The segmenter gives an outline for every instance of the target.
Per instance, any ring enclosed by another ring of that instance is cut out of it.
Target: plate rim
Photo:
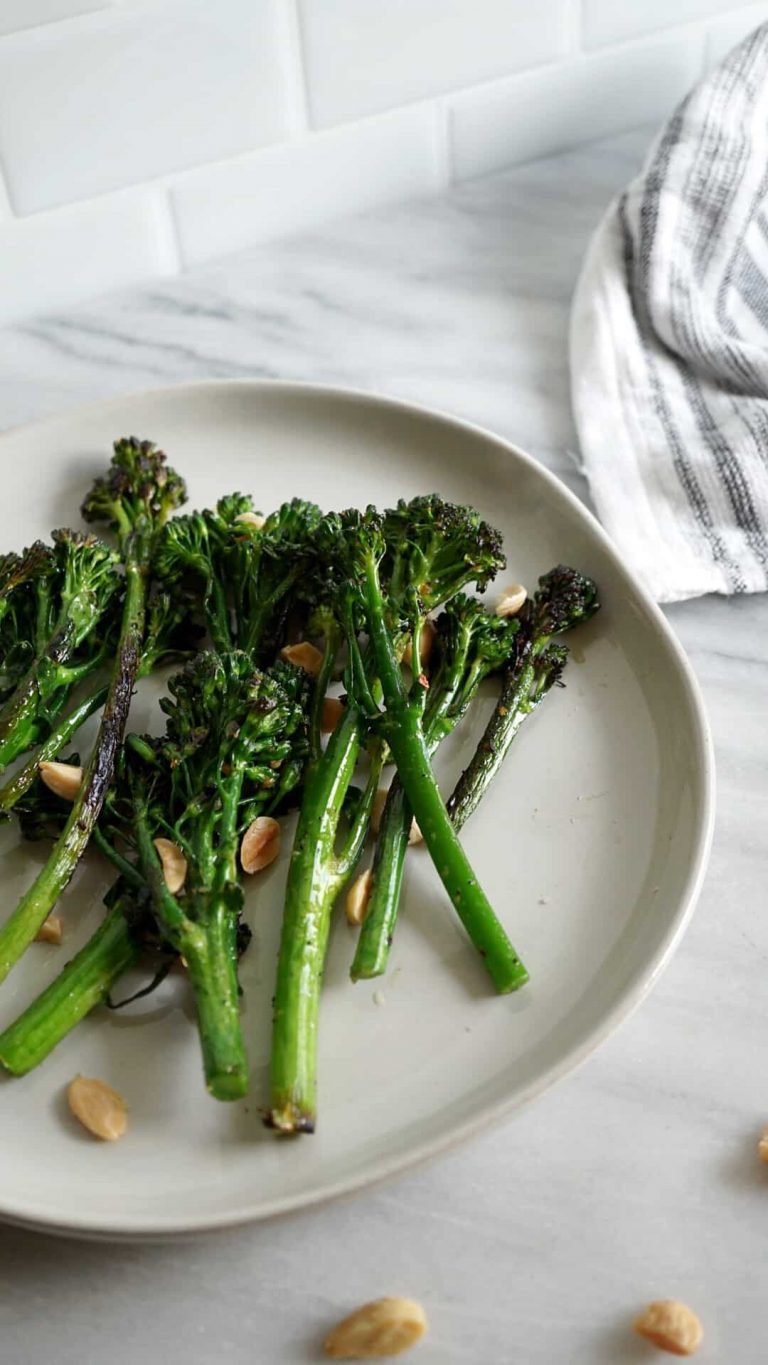
[[[716,784],[713,737],[699,681],[679,639],[657,603],[633,575],[620,551],[589,507],[561,479],[529,453],[489,427],[437,407],[364,388],[323,382],[241,376],[192,380],[136,390],[68,408],[27,423],[17,424],[0,433],[0,459],[6,443],[23,433],[33,434],[80,416],[95,418],[127,403],[212,391],[247,389],[357,402],[443,423],[456,430],[484,438],[537,475],[582,517],[616,569],[634,578],[635,589],[653,625],[663,639],[679,675],[693,725],[700,778],[700,809],[686,881],[676,908],[658,944],[623,995],[583,1039],[519,1091],[490,1102],[447,1134],[438,1134],[393,1157],[374,1160],[366,1172],[332,1181],[314,1191],[288,1195],[224,1214],[193,1215],[186,1218],[98,1218],[24,1213],[23,1209],[0,1195],[0,1221],[11,1226],[56,1236],[106,1242],[162,1242],[221,1232],[300,1213],[379,1185],[464,1144],[495,1123],[528,1105],[581,1065],[633,1014],[652,990],[676,952],[693,916],[708,866],[715,822]]]

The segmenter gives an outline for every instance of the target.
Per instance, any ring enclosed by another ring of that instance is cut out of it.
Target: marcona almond
[[[61,944],[63,932],[63,926],[61,918],[53,912],[46,919],[41,926],[36,935],[36,941],[46,942],[58,945]]]
[[[359,926],[363,921],[373,885],[373,870],[369,868],[362,872],[351,885],[345,900],[345,910],[347,919],[350,925]]]
[[[293,664],[301,668],[313,677],[318,677],[322,666],[323,657],[320,651],[308,641],[302,641],[296,644],[285,646],[280,652],[280,657],[285,661]]]
[[[88,1131],[102,1140],[113,1141],[121,1137],[127,1129],[127,1107],[121,1095],[101,1080],[88,1078],[78,1075],[70,1082],[67,1092],[67,1099],[71,1112]]]
[[[502,617],[507,617],[516,615],[525,603],[527,596],[525,587],[518,584],[513,584],[504,589],[497,602],[495,609],[495,615]]]
[[[362,1306],[338,1324],[325,1340],[325,1351],[328,1356],[339,1359],[366,1359],[395,1356],[407,1351],[423,1337],[428,1326],[424,1308],[414,1300],[397,1297],[385,1297]]]
[[[761,1161],[768,1164],[768,1126],[762,1133],[758,1145],[758,1155]]]
[[[174,895],[178,894],[185,884],[188,868],[187,861],[181,849],[172,841],[163,837],[158,837],[153,841],[162,866],[165,883],[169,892]]]
[[[267,521],[265,517],[252,511],[245,511],[234,518],[234,524],[244,524],[258,530],[262,529]]]
[[[37,766],[40,776],[45,785],[55,794],[63,799],[73,802],[77,796],[82,783],[83,771],[82,767],[55,761],[43,761]]]
[[[323,700],[321,714],[321,731],[324,733],[332,733],[339,723],[344,712],[344,705],[339,698],[326,696]]]
[[[422,670],[428,664],[437,631],[434,624],[430,619],[426,619],[422,626],[420,641],[420,663]],[[413,657],[412,640],[408,640],[401,660],[410,667]]]
[[[280,851],[281,833],[279,822],[270,816],[259,816],[252,821],[243,837],[240,850],[240,860],[243,871],[248,874],[255,873],[269,866],[277,857]]]
[[[388,788],[378,788],[371,808],[370,827],[373,834],[377,836],[380,831],[383,813],[388,797]],[[423,835],[415,819],[411,822],[408,843],[414,845],[423,842]]]
[[[697,1315],[686,1305],[674,1299],[651,1302],[634,1323],[635,1332],[661,1350],[680,1356],[690,1355],[696,1352],[703,1339],[703,1330]]]

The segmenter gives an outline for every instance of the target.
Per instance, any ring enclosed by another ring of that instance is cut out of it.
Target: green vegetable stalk
[[[349,519],[339,547],[350,583],[354,586],[380,679],[385,709],[377,721],[379,731],[391,749],[400,780],[441,880],[468,934],[481,956],[498,992],[505,993],[517,989],[527,981],[527,972],[479,883],[454,830],[432,772],[428,739],[423,725],[428,681],[419,675],[406,687],[393,639],[393,616],[408,621],[413,639],[413,657],[418,659],[425,603],[434,580],[434,571],[426,567],[416,587],[392,589],[397,576],[388,569],[387,558],[393,533],[409,547],[409,558],[421,560],[438,524],[440,531],[440,562],[455,563],[463,577],[456,590],[473,579],[482,587],[502,562],[498,535],[489,527],[478,530],[477,515],[466,509],[449,509],[435,499],[432,506],[403,507],[397,516],[387,515],[382,526],[372,511],[357,521]]]
[[[277,811],[300,780],[306,756],[306,679],[299,669],[279,663],[266,672],[255,669],[247,653],[209,651],[200,655],[169,683],[170,697],[161,703],[168,717],[166,736],[157,742],[144,739],[134,744],[131,759],[131,803],[124,838],[135,835],[138,866],[148,888],[153,914],[161,937],[184,959],[196,1004],[207,1087],[217,1100],[237,1099],[247,1091],[248,1071],[240,1024],[237,964],[243,895],[237,860],[244,833],[257,817]],[[154,841],[160,837],[170,839],[187,859],[187,875],[182,891],[173,895],[166,885]]]
[[[382,562],[388,596],[381,627],[387,639],[386,662],[400,678],[399,662],[407,636],[413,635],[413,656],[417,659],[424,617],[471,581],[484,582],[503,564],[498,537],[475,513],[432,496],[400,504],[381,521],[373,510],[328,515],[315,532],[318,559],[310,580],[319,585],[326,648],[316,690],[315,715],[319,711],[341,638],[346,642],[350,656],[346,669],[347,707],[323,754],[316,724],[286,893],[276,988],[268,1123],[283,1132],[312,1132],[316,1123],[317,1039],[321,985],[333,902],[352,872],[361,849],[385,751],[382,738],[393,746],[378,700],[388,690],[367,608],[363,566],[369,552]],[[370,777],[346,838],[339,849],[339,826],[356,761],[363,745],[372,752]],[[416,730],[404,762],[419,762],[423,748]],[[360,634],[366,628],[373,647],[361,643]],[[421,780],[408,774],[411,786]],[[428,781],[435,785],[427,762]]]
[[[540,579],[538,592],[525,604],[520,615],[507,623],[509,635],[500,637],[501,623],[485,615],[480,603],[456,597],[438,621],[439,665],[431,683],[425,710],[424,727],[431,753],[463,716],[482,679],[492,673],[501,679],[499,700],[474,758],[447,805],[454,827],[458,830],[489,786],[522,723],[560,679],[568,656],[566,648],[551,641],[590,618],[599,606],[594,582],[566,566],[559,566]],[[397,916],[412,813],[398,778],[394,780],[384,811],[373,866],[372,888],[351,972],[354,980],[380,976],[386,969]]]
[[[455,827],[459,830],[476,808],[502,764],[523,721],[541,702],[554,684],[559,683],[567,657],[566,646],[553,642],[561,635],[590,619],[600,607],[597,587],[591,579],[564,565],[560,565],[540,578],[537,592],[525,604],[519,617],[521,627],[514,654],[502,675],[499,700],[470,763],[461,776],[448,802],[448,810]]]
[[[320,995],[333,905],[359,860],[381,771],[382,751],[378,743],[371,746],[369,775],[365,790],[354,807],[346,830],[340,835],[348,805],[351,783],[365,733],[364,717],[353,704],[348,704],[323,753],[319,744],[319,706],[315,706],[313,756],[306,772],[301,809],[292,852],[285,900],[275,996],[270,1099],[268,1124],[283,1133],[312,1132],[316,1124],[317,1052]],[[335,650],[331,636],[316,696],[321,699]]]
[[[109,473],[96,481],[82,508],[86,521],[107,521],[117,533],[125,576],[125,590],[114,665],[97,738],[66,825],[40,873],[0,931],[0,980],[4,979],[34,937],[73,874],[98,819],[112,776],[142,655],[148,591],[154,547],[159,530],[186,494],[181,478],[165,464],[165,456],[150,443],[129,439],[117,442]]]
[[[435,649],[438,663],[430,678],[425,704],[423,725],[430,756],[457,726],[467,710],[485,676],[502,668],[514,650],[518,621],[489,614],[481,601],[459,592],[446,606],[436,624]],[[350,974],[353,980],[373,978],[385,972],[395,928],[413,813],[398,776],[394,777],[384,809],[376,844],[371,891]]]
[[[190,624],[188,615],[189,605],[184,596],[174,599],[167,593],[157,592],[149,603],[147,631],[137,678],[147,677],[156,670],[191,657],[198,634]],[[49,735],[30,755],[22,766],[0,786],[0,814],[8,814],[27,793],[35,781],[40,763],[57,759],[86,720],[102,708],[108,696],[108,683],[99,682],[77,700],[69,711],[61,717]]]
[[[20,1076],[38,1066],[73,1028],[97,1005],[106,1002],[116,981],[138,961],[142,952],[142,938],[138,930],[136,905],[129,892],[117,900],[95,933],[54,980],[0,1036],[0,1064],[13,1075]]]

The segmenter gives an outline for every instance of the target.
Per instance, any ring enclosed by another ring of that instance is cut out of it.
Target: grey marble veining
[[[646,1004],[579,1072],[510,1121],[436,1164],[346,1203],[263,1227],[173,1247],[101,1247],[67,1244],[9,1230],[0,1233],[0,1307],[4,1359],[13,1365],[164,1362],[295,1365],[315,1359],[323,1328],[349,1305],[382,1292],[406,1292],[424,1299],[433,1322],[431,1337],[414,1358],[426,1365],[638,1365],[652,1356],[627,1330],[632,1314],[648,1297],[678,1295],[699,1308],[708,1329],[700,1360],[756,1365],[765,1361],[768,1322],[764,1261],[768,1179],[754,1158],[755,1137],[768,1117],[768,916],[766,912],[768,800],[768,602],[763,598],[694,601],[668,610],[703,685],[714,729],[719,767],[719,818],[711,867],[698,913],[677,957]],[[590,230],[610,196],[635,170],[648,137],[639,133],[466,186],[443,197],[339,224],[277,248],[255,250],[190,275],[0,334],[0,427],[110,394],[204,376],[263,375],[349,383],[419,400],[479,421],[527,447],[584,497],[567,391],[566,336],[569,297]]]

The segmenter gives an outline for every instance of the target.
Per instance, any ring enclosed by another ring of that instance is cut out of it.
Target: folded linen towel
[[[768,589],[768,23],[751,35],[691,92],[658,137],[638,178],[615,200],[592,240],[576,291],[571,322],[572,397],[584,464],[599,517],[651,593],[662,602],[710,593],[744,593]]]

